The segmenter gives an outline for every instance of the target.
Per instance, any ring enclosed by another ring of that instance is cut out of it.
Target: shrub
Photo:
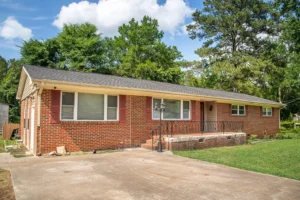
[[[294,127],[294,121],[283,121],[280,123],[281,127],[282,127],[286,129],[293,129]]]
[[[250,136],[249,140],[253,140],[257,139],[257,135],[254,134],[250,135]]]
[[[291,139],[300,138],[300,128],[295,128],[297,129],[291,128],[293,129],[289,129],[283,128],[285,129],[281,129],[280,132],[281,133],[276,134],[275,139]]]
[[[277,133],[274,138],[277,139],[281,140],[284,139],[285,139],[284,136],[284,134],[280,132],[281,133]]]

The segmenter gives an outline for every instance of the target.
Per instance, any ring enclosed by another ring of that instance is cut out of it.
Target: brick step
[[[142,149],[143,148],[152,150],[152,141],[151,139],[149,143],[147,143],[147,142],[143,144],[141,144]],[[158,141],[154,144],[153,145],[153,150],[158,150]],[[167,144],[164,142],[162,142],[162,148],[165,149],[167,148]]]
[[[152,144],[152,139],[148,139],[147,141],[146,139],[146,144]],[[154,144],[157,144],[159,142],[157,141],[156,140]]]
[[[141,147],[143,148],[152,150],[152,144],[150,144],[144,143],[146,144],[142,144]],[[153,150],[158,150],[158,145],[156,144],[157,145],[153,145]]]

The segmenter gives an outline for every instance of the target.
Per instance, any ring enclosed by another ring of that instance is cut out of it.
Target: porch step
[[[150,143],[151,144],[146,143],[144,144],[142,144],[141,147],[143,148],[152,150],[152,144]],[[153,146],[153,150],[158,150],[158,145],[156,144],[154,145]]]
[[[147,140],[147,142],[143,144],[141,144],[142,149],[143,148],[152,150],[152,140]],[[158,150],[158,141],[156,141],[153,145],[153,150]],[[164,149],[167,149],[167,145],[163,140],[162,144],[162,148]]]
[[[149,144],[152,145],[152,139],[148,139],[148,141],[147,139],[145,144]],[[157,141],[154,143],[157,144]]]

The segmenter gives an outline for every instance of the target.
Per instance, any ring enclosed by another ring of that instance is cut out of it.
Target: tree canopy
[[[80,24],[74,24],[64,25],[63,29],[56,37],[41,41],[33,39],[23,43],[21,50],[22,60],[27,64],[45,66],[69,70],[113,74],[123,76],[169,82],[174,83],[180,83],[182,79],[183,74],[180,69],[178,62],[182,56],[175,46],[168,46],[162,42],[163,32],[159,30],[158,21],[146,16],[139,22],[132,19],[128,24],[124,24],[119,27],[118,36],[111,38],[103,38],[94,25],[88,23]]]
[[[168,46],[161,41],[163,37],[163,32],[158,30],[158,21],[154,20],[149,17],[144,17],[140,24],[133,19],[127,24],[122,25],[119,29],[119,36],[115,37],[115,46],[122,52],[119,69],[117,70],[117,74],[124,76],[131,77],[175,83],[180,83],[183,74],[177,61],[181,59],[182,56],[175,46]]]
[[[187,26],[187,30],[191,39],[198,39],[203,42],[202,46],[194,52],[200,56],[200,61],[188,62],[188,79],[185,80],[187,84],[238,92],[259,96],[284,103],[292,99],[300,98],[299,93],[299,56],[300,38],[299,1],[293,0],[288,1],[278,0],[271,2],[260,0],[251,0],[240,1],[232,0],[228,1],[218,0],[206,0],[202,10],[196,10],[192,15],[193,22]],[[287,118],[290,113],[295,113],[300,112],[300,106],[294,103],[285,108],[287,114],[283,115],[283,118]]]
[[[29,64],[75,71],[101,73],[181,84],[199,87],[211,88],[244,93],[258,96],[288,104],[285,108],[281,110],[281,118],[286,119],[291,118],[292,114],[300,112],[300,2],[296,0],[275,0],[270,2],[262,0],[245,0],[241,1],[233,0],[226,1],[222,0],[206,0],[202,9],[195,11],[192,15],[192,22],[186,28],[192,40],[200,39],[199,48],[194,51],[200,58],[196,61],[184,61],[181,53],[176,46],[169,46],[163,42],[164,32],[159,30],[159,21],[146,16],[140,21],[133,19],[119,27],[116,37],[103,37],[94,25],[88,23],[64,25],[62,31],[55,37],[43,40],[32,39],[24,42],[21,47],[21,57],[19,61],[13,59],[7,61],[0,56],[0,101],[4,101],[14,106],[11,110],[10,120],[15,122],[19,120],[19,106],[15,98],[20,72],[21,64]]]

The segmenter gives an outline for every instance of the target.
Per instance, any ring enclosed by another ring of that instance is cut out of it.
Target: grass
[[[300,139],[292,139],[290,140],[275,140],[268,142],[259,143],[255,144],[229,147],[214,148],[201,150],[183,151],[173,151],[174,154],[190,158],[216,163],[247,170],[289,178],[293,179],[300,180]]]
[[[28,157],[24,154],[13,154],[13,157],[18,158]]]
[[[12,183],[11,178],[10,172],[6,170],[0,168],[0,198],[3,199],[7,199],[11,200],[15,199],[15,196]]]

